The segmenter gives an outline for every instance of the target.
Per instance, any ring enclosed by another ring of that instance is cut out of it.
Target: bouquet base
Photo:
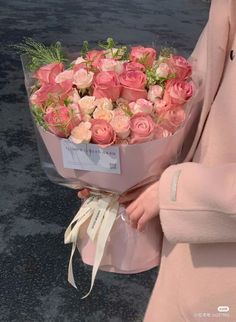
[[[134,270],[126,271],[128,270],[118,270],[120,269],[111,265],[104,265],[99,267],[100,272],[101,271],[114,273],[121,274],[136,274],[148,271],[158,266],[159,266],[161,257],[159,254],[158,256],[146,264],[144,267]],[[91,260],[89,259],[84,256],[82,259],[83,263],[89,266],[93,267],[93,262],[88,260]]]
[[[118,218],[113,226],[106,244],[103,257],[99,266],[99,270],[116,273],[125,274],[133,274],[147,271],[159,265],[161,257],[162,239],[163,234],[158,216],[147,224],[145,231],[140,232],[134,229],[120,218]],[[77,247],[80,253],[82,261],[87,265],[93,266],[94,262],[95,250],[96,245],[89,237],[86,233],[77,243]]]

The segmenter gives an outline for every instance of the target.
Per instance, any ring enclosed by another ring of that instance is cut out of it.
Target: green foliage
[[[123,111],[128,117],[132,117],[133,115],[133,114],[129,106],[130,105],[124,105],[121,107]]]
[[[162,47],[160,51],[160,55],[161,57],[170,58],[171,56],[172,54],[173,56],[174,50],[174,49],[170,47]]]
[[[80,52],[81,56],[84,58],[85,58],[89,50],[89,44],[87,40],[83,42],[83,46]]]
[[[144,55],[139,59],[139,63],[144,64],[142,65],[147,66],[149,55],[150,54],[146,54]]]
[[[113,58],[116,58],[120,60],[127,60],[129,56],[128,51],[128,50],[127,46],[120,46],[112,39],[114,38],[107,38],[107,41],[104,43],[99,43],[99,47],[105,50],[109,53],[110,51],[112,59]]]
[[[67,60],[64,53],[63,52],[60,42],[56,42],[56,43],[50,46],[47,46],[42,43],[36,41],[31,38],[25,38],[24,42],[17,45],[13,45],[12,47],[16,49],[20,54],[26,55],[29,60],[28,69],[33,72],[40,68],[42,66],[52,63],[67,62]]]
[[[46,125],[44,120],[43,117],[45,113],[44,112],[41,107],[39,107],[35,105],[34,104],[31,108],[35,121],[46,130],[47,130],[47,125]]]
[[[113,38],[107,38],[107,41],[104,43],[99,43],[99,47],[101,47],[103,49],[108,50],[116,47],[117,45],[115,41],[114,42]]]
[[[174,73],[169,74],[168,76],[164,78],[165,77],[159,77],[156,73],[156,69],[154,68],[150,69],[148,69],[147,68],[146,73],[148,84],[148,86],[155,85],[159,85],[164,88],[167,81],[176,77],[176,74]]]

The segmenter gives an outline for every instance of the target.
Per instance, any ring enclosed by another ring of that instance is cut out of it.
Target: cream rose
[[[117,115],[112,119],[110,123],[116,133],[118,137],[122,139],[126,139],[129,136],[130,132],[130,119],[128,116],[122,115]]]
[[[93,96],[85,96],[79,100],[78,103],[80,107],[82,113],[85,114],[92,114],[94,112],[96,105],[96,98]]]
[[[156,68],[156,73],[157,77],[162,78],[167,78],[168,76],[171,72],[171,70],[168,64],[163,62],[158,66],[157,70]]]
[[[156,102],[154,101],[158,98],[161,98],[163,95],[163,88],[161,86],[157,85],[152,85],[154,86],[150,86],[148,93],[148,99],[152,102]]]
[[[74,143],[76,144],[85,143],[89,143],[91,139],[92,135],[91,128],[92,126],[90,122],[84,122],[82,121],[78,126],[74,127],[72,131],[69,139]]]
[[[114,112],[111,110],[109,110],[105,108],[101,107],[97,107],[94,111],[93,114],[93,118],[96,119],[100,119],[104,120],[108,122],[110,122],[114,116]]]
[[[111,99],[106,98],[104,97],[105,98],[96,99],[95,104],[96,102],[96,107],[101,108],[106,108],[104,109],[112,110],[113,109],[113,105]]]
[[[75,72],[73,80],[73,84],[74,84],[80,89],[85,89],[91,86],[93,79],[94,73],[83,68],[82,68]]]
[[[78,65],[87,61],[81,56],[79,57],[74,61],[72,62],[76,65]]]
[[[148,101],[144,99],[139,99],[135,102],[131,102],[129,105],[129,107],[132,113],[135,114],[142,112],[147,114],[151,114],[153,110],[153,106],[152,102]]]
[[[75,88],[74,87],[70,96],[67,98],[73,103],[74,103],[78,104],[80,99],[82,98],[80,96],[77,89]]]
[[[112,71],[118,74],[121,74],[123,71],[124,70],[123,63],[114,59],[106,58],[102,58],[104,59],[101,59],[98,65],[99,70],[102,71]]]

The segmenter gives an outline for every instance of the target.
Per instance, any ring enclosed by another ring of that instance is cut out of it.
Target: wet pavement
[[[0,314],[0,322],[141,322],[157,275],[157,268],[135,275],[124,275],[99,272],[92,295],[84,300],[79,300],[89,286],[91,269],[82,263],[77,255],[74,264],[79,284],[79,291],[74,290],[67,282],[67,265],[71,247],[63,244],[64,231],[80,204],[74,191],[56,185],[50,182],[41,170],[33,128],[28,107],[19,57],[7,46],[11,44],[21,42],[24,35],[48,43],[59,40],[71,51],[78,50],[83,40],[88,39],[93,44],[110,36],[122,43],[138,43],[145,44],[156,43],[172,45],[180,52],[190,53],[207,19],[209,5],[208,1],[192,0],[105,0],[101,1],[59,0],[0,0],[0,139]]]

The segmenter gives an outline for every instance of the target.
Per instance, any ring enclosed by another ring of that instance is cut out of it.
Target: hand
[[[149,184],[139,188],[137,188],[129,192],[123,194],[119,197],[118,202],[126,207],[133,201],[137,199],[140,195],[143,192],[151,185]]]
[[[160,208],[159,207],[159,181],[156,182],[144,188],[146,189],[139,195],[137,199],[132,202],[126,209],[126,212],[130,220],[131,226],[134,228],[138,229],[139,231],[143,231],[148,221],[149,221],[156,216],[158,216]]]
[[[90,195],[90,189],[86,188],[82,189],[78,192],[78,197],[81,199],[85,199],[89,197]]]

